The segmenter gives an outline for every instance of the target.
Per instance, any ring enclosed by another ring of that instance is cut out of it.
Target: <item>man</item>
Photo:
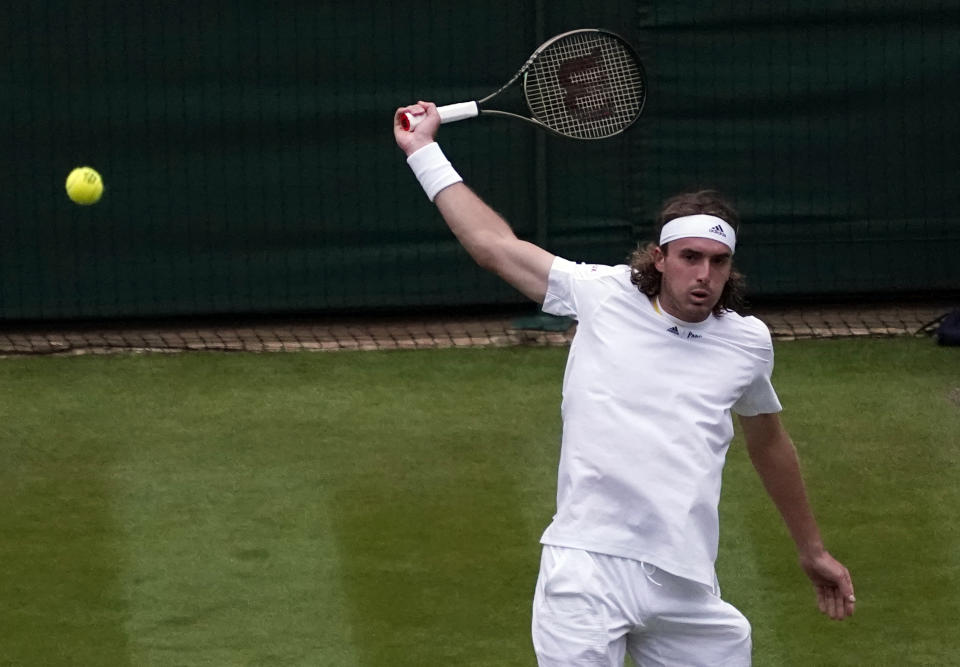
[[[516,237],[507,223],[465,186],[434,141],[440,119],[432,102],[397,109],[394,125],[395,138],[424,189],[464,248],[481,266],[496,273],[551,314],[575,316],[578,323],[563,382],[563,434],[558,477],[557,512],[541,540],[543,549],[533,608],[533,642],[540,665],[622,665],[627,651],[638,665],[750,665],[751,656],[750,625],[741,613],[720,598],[714,569],[718,540],[718,507],[722,468],[733,431],[730,411],[738,414],[751,460],[795,541],[801,566],[813,583],[821,611],[837,621],[854,613],[855,600],[849,572],[825,550],[807,499],[795,450],[779,419],[780,404],[771,384],[773,353],[769,331],[760,321],[726,309],[737,302],[738,277],[732,267],[737,219],[732,207],[710,191],[676,197],[663,208],[658,242],[634,254],[630,267],[575,264]],[[403,113],[425,116],[413,131],[404,131],[399,122]]]

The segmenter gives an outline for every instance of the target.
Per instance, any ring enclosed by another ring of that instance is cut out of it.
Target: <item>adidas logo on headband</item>
[[[735,251],[736,239],[736,233],[732,226],[722,219],[716,216],[707,214],[697,214],[673,219],[666,223],[661,230],[659,245],[662,246],[677,239],[695,237],[713,239],[730,247],[731,254]]]

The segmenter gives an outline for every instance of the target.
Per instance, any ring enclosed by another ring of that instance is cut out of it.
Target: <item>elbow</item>
[[[471,255],[478,266],[487,271],[496,273],[500,264],[497,253],[490,248],[486,247],[474,250]]]
[[[465,247],[476,264],[485,270],[496,273],[502,262],[502,257],[501,246],[497,243],[497,239],[492,237],[485,238],[476,240],[471,243],[464,243]]]

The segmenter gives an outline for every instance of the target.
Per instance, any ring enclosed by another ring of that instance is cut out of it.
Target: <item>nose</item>
[[[705,259],[697,265],[695,277],[698,282],[706,283],[709,279],[711,266],[710,265],[709,259]]]

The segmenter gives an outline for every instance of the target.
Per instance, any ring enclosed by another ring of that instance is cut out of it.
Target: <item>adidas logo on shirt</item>
[[[713,233],[725,238],[727,237],[721,226],[718,224],[708,230],[711,233]]]
[[[665,331],[679,337],[687,339],[698,339],[702,338],[702,335],[695,333],[691,331],[687,331],[681,332],[678,326],[672,326]]]

